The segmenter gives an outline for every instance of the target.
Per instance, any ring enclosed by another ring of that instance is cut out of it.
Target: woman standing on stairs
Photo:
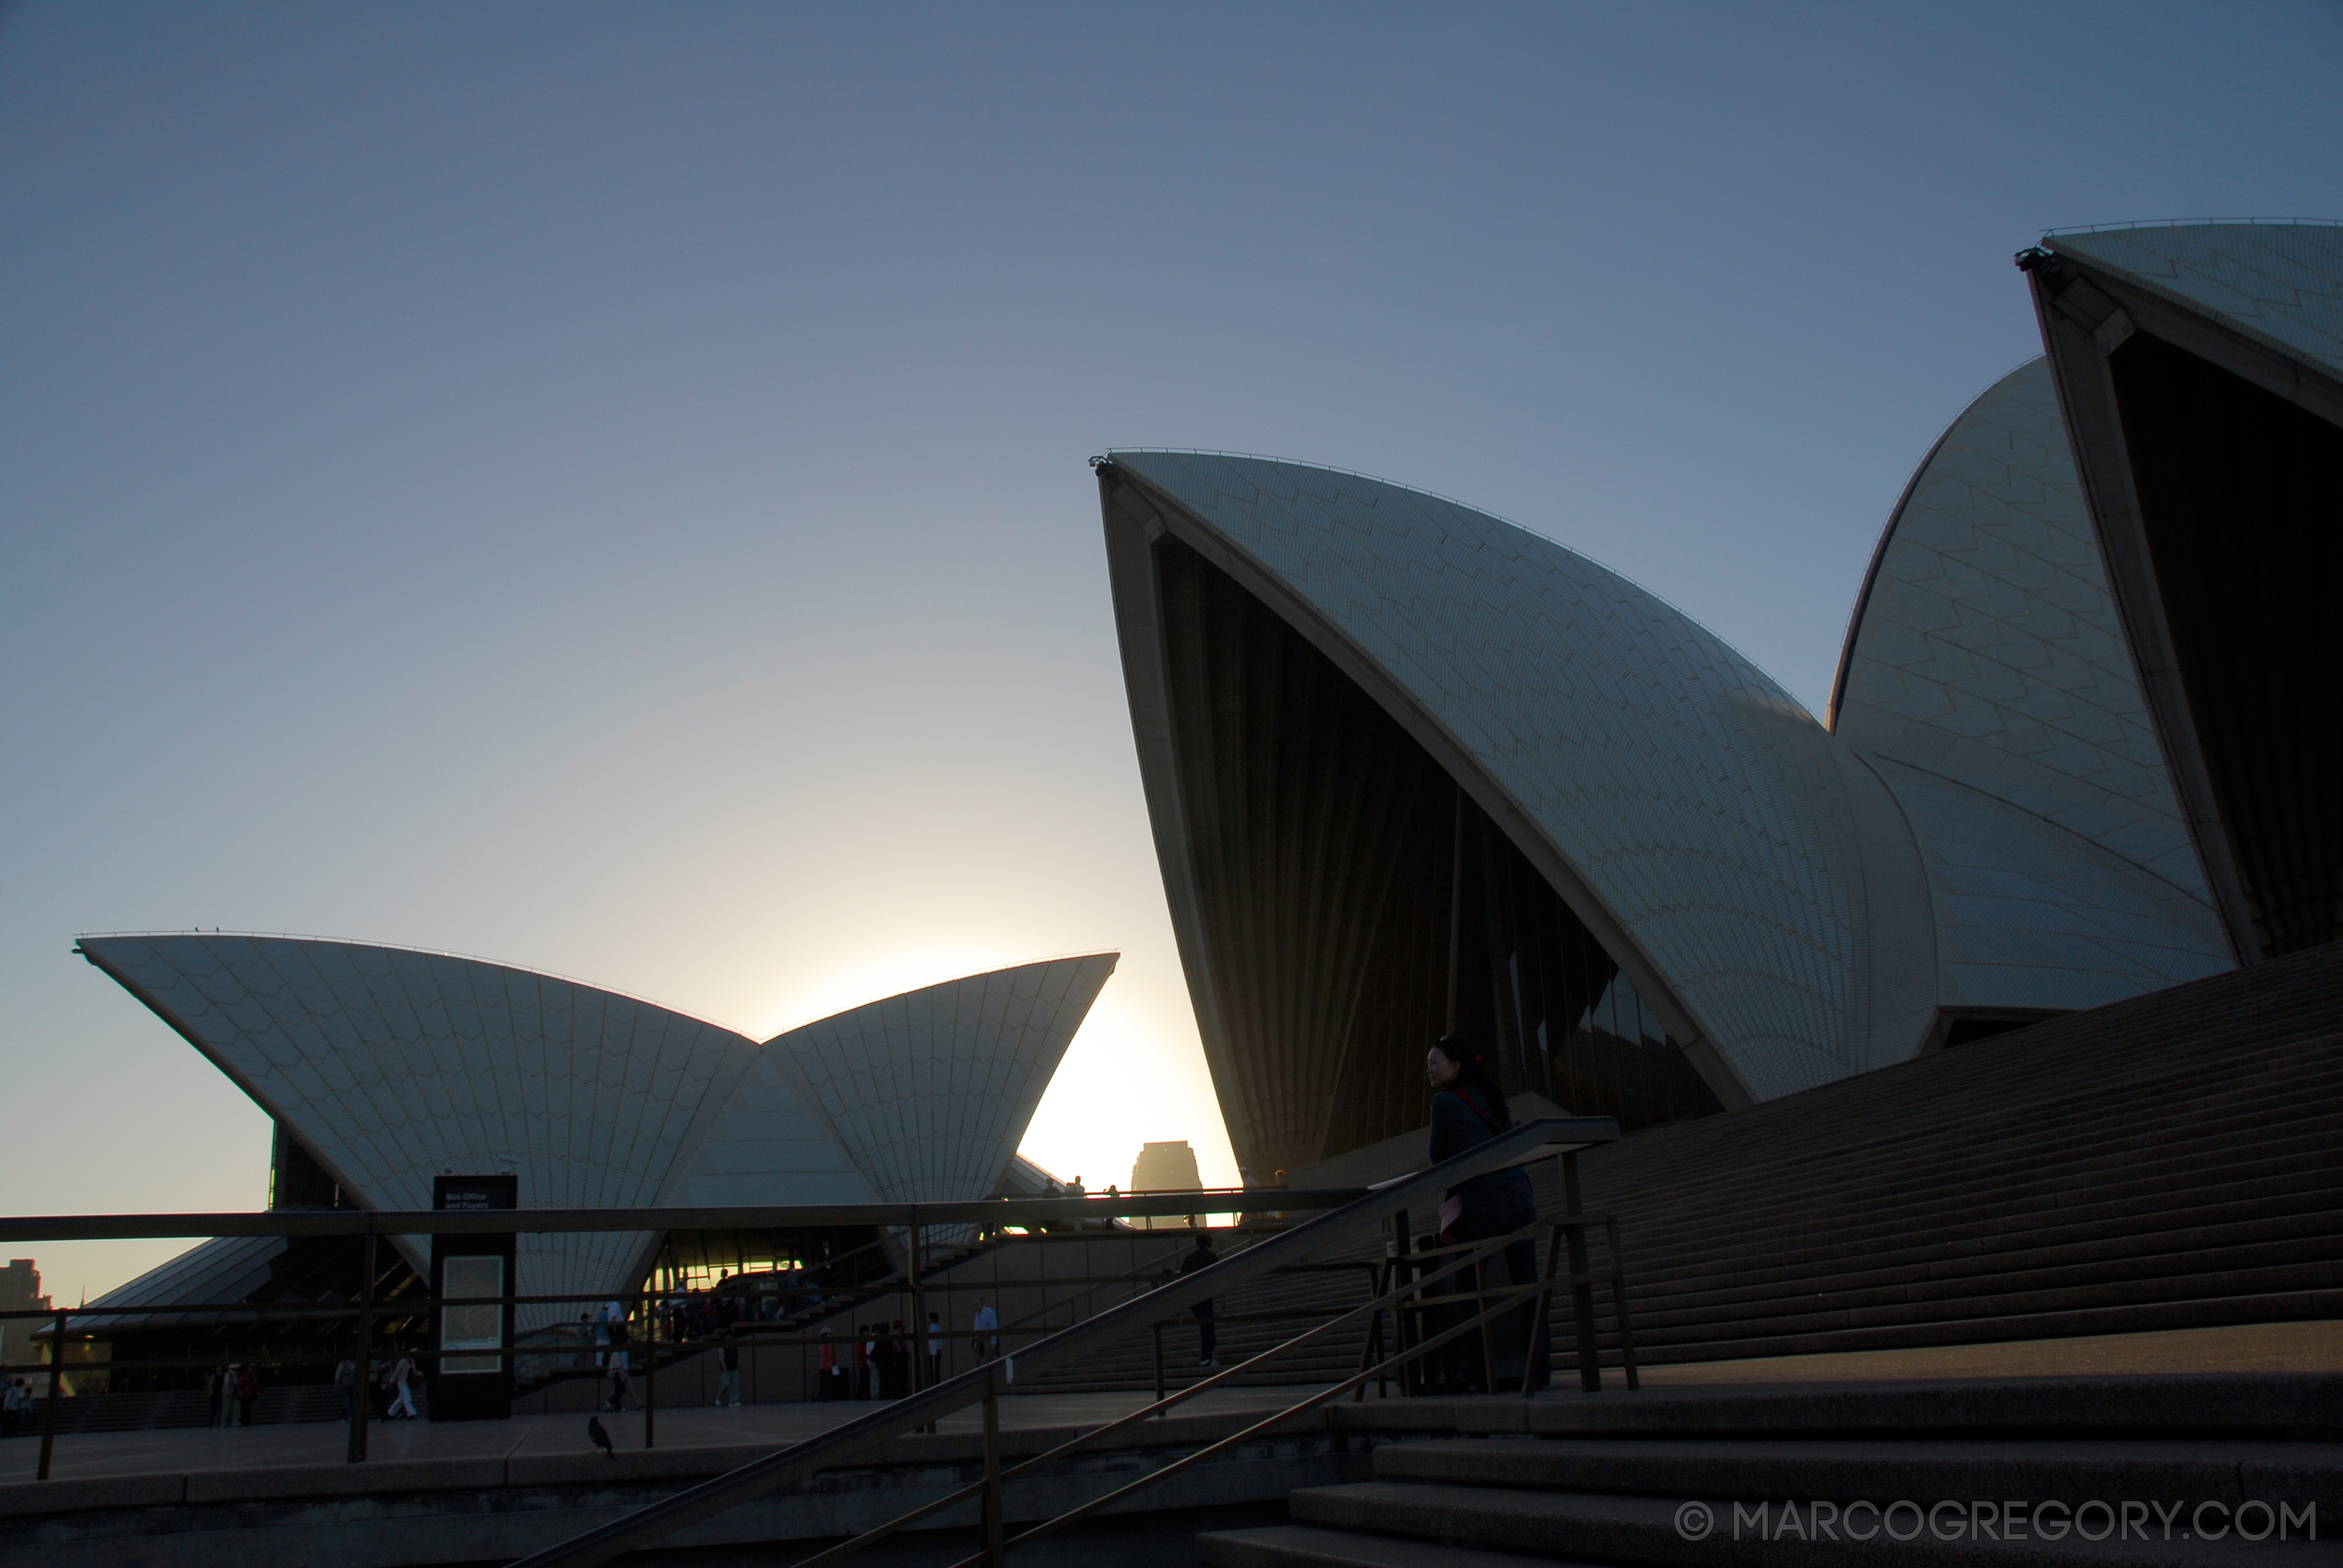
[[[1512,1118],[1500,1088],[1470,1048],[1454,1035],[1443,1035],[1427,1052],[1426,1075],[1432,1096],[1429,1156],[1435,1165],[1511,1130]],[[1533,1364],[1533,1386],[1543,1387],[1550,1381],[1550,1355],[1545,1325],[1532,1325],[1534,1305],[1527,1304],[1491,1322],[1486,1351],[1478,1330],[1461,1337],[1449,1346],[1450,1383],[1466,1392],[1488,1392],[1492,1371],[1499,1389],[1520,1389],[1526,1350]],[[1520,1168],[1487,1173],[1453,1189],[1441,1211],[1443,1246],[1486,1240],[1522,1229],[1536,1221],[1535,1202],[1528,1178]],[[1537,1243],[1526,1237],[1506,1247],[1481,1267],[1482,1289],[1493,1291],[1537,1281]],[[1472,1291],[1471,1271],[1464,1271],[1435,1290]],[[1454,1322],[1475,1316],[1488,1303],[1459,1303]]]

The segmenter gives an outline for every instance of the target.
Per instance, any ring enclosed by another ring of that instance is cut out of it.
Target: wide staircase
[[[1373,1299],[1373,1269],[1383,1254],[1377,1247],[1350,1249],[1344,1256],[1319,1261],[1306,1270],[1278,1275],[1261,1286],[1231,1292],[1215,1301],[1218,1365],[1229,1368]],[[1017,1382],[1020,1393],[1075,1393],[1151,1390],[1156,1374],[1154,1334],[1141,1331],[1098,1348],[1077,1363]],[[1331,1382],[1358,1371],[1367,1328],[1363,1321],[1338,1327],[1267,1365],[1230,1380],[1235,1384]],[[1169,1322],[1161,1334],[1166,1390],[1178,1390],[1212,1373],[1199,1365],[1197,1324],[1183,1313]],[[1174,1251],[1165,1268],[1134,1279],[1126,1289],[1084,1303],[1087,1312],[1101,1310],[1176,1275],[1180,1252]],[[1223,1256],[1233,1256],[1247,1242],[1242,1232],[1218,1247]]]
[[[1620,1216],[1637,1357],[1655,1364],[2328,1318],[2343,1305],[2343,944],[2050,1021],[1727,1114],[1654,1128],[1580,1156],[1588,1209]],[[1366,1298],[1368,1248],[1325,1272],[1283,1276],[1221,1303],[1220,1361],[1234,1363]],[[1036,1390],[1150,1389],[1153,1343],[1138,1333],[1032,1385]],[[1365,1325],[1341,1327],[1245,1381],[1329,1382],[1358,1368]],[[1166,1330],[1167,1382],[1175,1389],[1196,1377],[1194,1328],[1183,1319]],[[1607,1365],[1619,1363],[1617,1327],[1607,1292],[1595,1292]],[[1568,1293],[1553,1303],[1554,1345],[1568,1358]],[[1555,1172],[1533,1173],[1547,1213],[1559,1207]]]
[[[1733,1113],[1649,1131],[1581,1156],[1589,1208],[1621,1215],[1638,1359],[1679,1363],[2335,1318],[2343,1296],[2343,950],[2330,948],[2082,1013]],[[1937,1560],[1949,1562],[2343,1562],[2343,1376],[2181,1376],[1925,1383],[1852,1381],[1862,1363],[1841,1361],[1816,1373],[1850,1382],[1552,1393],[1535,1400],[1409,1401],[1346,1408],[1369,1429],[1371,1479],[1295,1493],[1287,1527],[1200,1537],[1199,1562],[1239,1568],[1296,1564],[1493,1568],[1509,1561],[1649,1564]],[[2010,1535],[2009,1508],[2058,1506]],[[1599,1292],[1611,1356],[1617,1330]]]
[[[1471,1436],[1374,1441],[1370,1479],[1292,1493],[1287,1525],[1199,1535],[1195,1560],[1217,1568],[1499,1568],[1529,1562],[1679,1566],[1731,1563],[2333,1563],[2343,1561],[2343,1378],[2326,1376],[2102,1380],[1650,1392],[1638,1395],[1459,1402],[1448,1425]]]
[[[2329,1317],[2343,1296],[2343,944],[2057,1020],[1731,1113],[1651,1130],[1582,1156],[1590,1207],[1621,1215],[1636,1350],[1654,1363],[1919,1346]]]

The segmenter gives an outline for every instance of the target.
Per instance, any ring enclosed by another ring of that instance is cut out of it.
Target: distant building
[[[51,1305],[49,1297],[40,1292],[40,1276],[33,1259],[10,1259],[0,1272],[0,1312],[44,1311]],[[0,1319],[0,1365],[27,1364],[45,1359],[45,1351],[34,1341],[33,1335],[44,1325],[37,1319]]]
[[[1145,1143],[1133,1168],[1129,1190],[1134,1192],[1191,1190],[1202,1187],[1199,1167],[1191,1145],[1185,1140]]]
[[[1199,1190],[1203,1184],[1194,1153],[1187,1141],[1145,1142],[1132,1170],[1129,1190],[1135,1192]],[[1142,1228],[1160,1229],[1187,1228],[1187,1219],[1180,1215],[1137,1219],[1132,1224]]]

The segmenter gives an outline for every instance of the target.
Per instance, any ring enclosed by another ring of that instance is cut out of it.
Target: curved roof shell
[[[428,1210],[436,1175],[516,1171],[524,1207],[646,1207],[665,1204],[783,1204],[873,1201],[899,1187],[943,1199],[987,1197],[1012,1156],[1049,1076],[1115,964],[1112,953],[1053,960],[944,983],[841,1015],[851,1023],[823,1034],[828,1020],[764,1043],[634,998],[524,970],[438,953],[309,939],[177,933],[82,938],[80,950],[190,1042],[283,1125],[362,1208]],[[579,1295],[630,1287],[659,1238],[653,1232],[519,1237],[522,1292]],[[867,1088],[843,1134],[797,1063],[807,1038],[822,1039]],[[887,1121],[889,1094],[918,1102],[911,1114]],[[420,1272],[428,1252],[416,1237],[400,1244]],[[934,1102],[939,1095],[958,1100],[951,1126]],[[526,1324],[562,1314],[549,1307],[524,1316]]]
[[[2058,232],[2044,237],[2045,249],[2083,261],[2189,310],[2215,317],[2233,329],[2338,379],[2343,379],[2343,225],[2310,222],[2236,222],[2233,223],[2150,224]]]
[[[1379,700],[1518,841],[1683,1039],[1706,1041],[1755,1098],[1768,1098],[1873,1066],[1856,948],[1861,850],[1849,787],[1830,736],[1779,685],[1704,627],[1641,588],[1554,542],[1454,502],[1353,474],[1262,458],[1152,451],[1115,451],[1112,462],[1176,508],[1173,528],[1269,604]]]
[[[437,953],[302,939],[196,934],[83,939],[82,952],[153,1009],[295,1134],[347,1193],[366,1208],[429,1210],[437,1174],[517,1170],[528,1207],[627,1207],[656,1204],[678,1152],[694,1147],[757,1051],[745,1037],[650,1004],[524,970]],[[657,1237],[632,1232],[519,1237],[519,1276],[529,1294],[598,1292],[639,1266]],[[401,1244],[419,1273],[427,1267],[427,1247],[411,1237]]]
[[[2343,507],[2343,228],[2315,222],[2159,224],[2051,234],[2021,254],[2096,534],[2183,815],[2233,953],[2251,964],[2343,936],[2343,841],[2330,804],[2343,794],[2343,754],[2331,716],[2343,704],[2343,657],[2326,626],[2343,586],[2343,539],[2333,521]]]
[[[768,1044],[767,1055],[787,1051],[828,1121],[883,1202],[942,1201],[979,1199],[999,1190],[1024,1133],[1072,1038],[1116,964],[1115,954],[1102,953],[1061,958],[966,977],[864,1005],[791,1031]]]
[[[2046,361],[2035,359],[1989,387],[1952,423],[1917,471],[1884,531],[1843,652],[1832,714],[1837,737],[1874,762],[1918,843],[1930,884],[1941,1005],[2049,1010],[2087,1007],[2229,967],[2229,953],[2168,776],[2084,503]]]

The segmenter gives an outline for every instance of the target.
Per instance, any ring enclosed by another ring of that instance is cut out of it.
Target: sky
[[[1035,1118],[1024,1150],[1060,1174],[1124,1181],[1143,1140],[1190,1139],[1209,1181],[1234,1178],[1163,903],[1121,688],[1090,456],[1119,445],[1247,450],[1362,470],[1459,498],[1586,552],[1703,620],[1820,712],[1867,555],[1910,469],[1970,398],[2040,347],[2015,253],[2050,227],[2174,217],[2343,215],[2343,6],[2330,4],[1888,6],[167,5],[16,3],[0,14],[0,1213],[253,1209],[266,1202],[268,1122],[223,1076],[71,950],[84,930],[280,931],[448,950],[574,976],[762,1037],[872,997],[1011,962],[1112,947],[1124,958]],[[96,1294],[180,1249],[164,1242],[30,1247],[57,1295]]]

